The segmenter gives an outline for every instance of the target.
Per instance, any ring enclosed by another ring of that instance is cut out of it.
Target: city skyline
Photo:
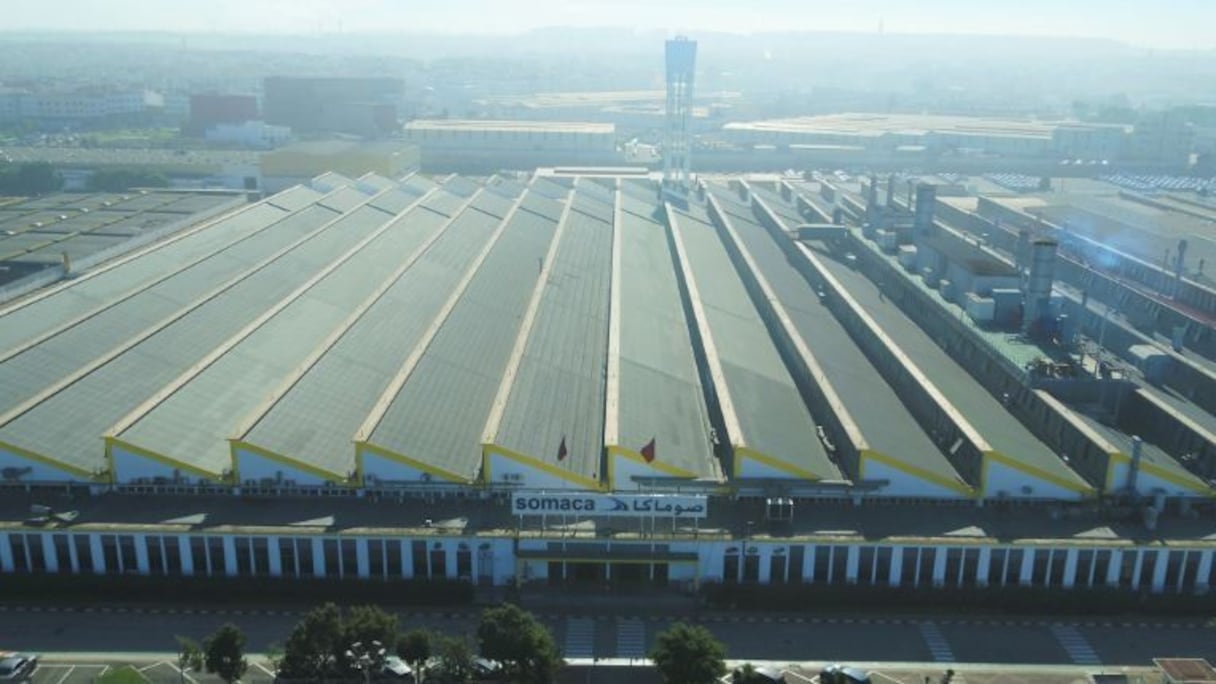
[[[512,3],[466,0],[437,4],[400,0],[260,0],[212,0],[205,13],[190,13],[185,2],[146,0],[61,0],[55,13],[47,13],[45,4],[28,0],[8,1],[0,31],[157,31],[215,33],[418,32],[451,34],[472,33],[509,34],[552,26],[633,28],[639,30],[666,30],[671,33],[704,31],[746,33],[781,31],[816,31],[1019,35],[1051,37],[1105,38],[1139,46],[1163,49],[1212,49],[1216,44],[1205,27],[1216,21],[1216,4],[1195,0],[1168,0],[1146,14],[1144,4],[1128,0],[1052,2],[1045,0],[1025,0],[1013,11],[1005,4],[939,0],[914,5],[893,0],[861,0],[851,3],[779,0],[758,0],[745,5],[714,1],[669,0],[660,4],[634,0],[518,0]]]

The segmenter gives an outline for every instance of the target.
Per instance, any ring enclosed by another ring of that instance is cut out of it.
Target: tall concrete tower
[[[696,42],[681,36],[666,42],[666,119],[663,155],[664,159],[664,186],[674,191],[688,191],[690,184],[690,157],[691,147],[689,131],[693,94],[696,52]]]

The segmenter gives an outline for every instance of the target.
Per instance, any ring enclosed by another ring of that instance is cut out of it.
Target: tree
[[[380,672],[384,664],[384,658],[390,649],[394,648],[398,637],[398,617],[376,606],[367,605],[352,607],[344,617],[342,625],[341,651],[349,673],[357,672],[358,666],[347,654],[354,644],[361,644],[361,652],[355,657],[365,656],[371,659],[363,665],[373,672]]]
[[[186,671],[192,671],[198,672],[203,670],[203,654],[201,649],[197,642],[187,637],[177,636],[178,649],[177,666],[179,670],[181,681],[185,681]]]
[[[440,681],[456,684],[462,684],[472,679],[474,672],[474,655],[467,640],[461,637],[438,636],[434,645],[436,660],[433,670]]]
[[[422,671],[427,661],[432,657],[434,649],[433,636],[429,631],[422,629],[414,629],[400,636],[395,645],[396,654],[403,660],[410,665],[418,682],[422,681]]]
[[[562,662],[549,630],[536,620],[533,615],[511,604],[504,604],[497,607],[487,609],[483,612],[477,633],[481,656],[501,663],[506,680],[525,684],[542,684],[551,680]]]
[[[205,666],[207,671],[216,675],[230,684],[241,678],[247,670],[248,663],[244,655],[246,636],[239,628],[230,623],[226,623],[204,641],[203,648]]]
[[[669,684],[708,684],[725,675],[725,648],[708,630],[700,626],[692,626],[682,623],[677,623],[658,635],[655,645],[649,655],[663,680]]]
[[[294,627],[285,644],[279,672],[286,679],[321,681],[336,674],[337,655],[344,652],[346,645],[342,644],[343,628],[340,611],[332,602],[309,611]]]

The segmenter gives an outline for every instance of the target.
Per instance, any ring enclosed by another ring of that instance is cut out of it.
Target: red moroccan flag
[[[652,438],[648,443],[641,448],[640,453],[647,463],[653,462],[656,456],[656,439]]]
[[[567,456],[568,453],[565,436],[563,435],[557,454],[557,459],[560,461],[564,460]]]

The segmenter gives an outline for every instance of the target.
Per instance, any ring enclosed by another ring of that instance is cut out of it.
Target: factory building
[[[385,77],[268,77],[263,82],[262,111],[266,123],[288,127],[297,134],[316,133],[342,133],[371,137],[381,137],[394,134],[399,130],[398,110],[404,95],[404,83],[401,79]]]
[[[542,166],[619,166],[625,157],[618,152],[615,128],[612,124],[575,122],[460,120],[414,120],[405,125],[406,139],[420,147],[423,171],[431,172],[492,173],[503,169],[527,171]]]
[[[799,184],[705,178],[677,203],[646,175],[555,171],[545,176],[440,177],[324,174],[0,308],[0,484],[0,570],[7,572],[360,578],[449,577],[496,585],[595,580],[645,583],[684,589],[706,582],[793,582],[898,586],[1018,586],[1204,592],[1213,578],[1210,524],[1173,511],[1207,504],[1212,487],[1162,444],[1148,438],[1127,459],[1116,434],[1042,388],[1012,396],[976,375],[965,346],[949,349],[883,293],[929,287],[877,244],[842,228],[802,229],[822,197]],[[923,209],[907,235],[918,247],[956,258],[939,221]],[[1129,495],[1146,505],[1119,519],[1100,517],[1098,504]],[[986,287],[973,266],[974,281],[944,271],[969,292]],[[1051,284],[1027,286],[1029,302]]]

